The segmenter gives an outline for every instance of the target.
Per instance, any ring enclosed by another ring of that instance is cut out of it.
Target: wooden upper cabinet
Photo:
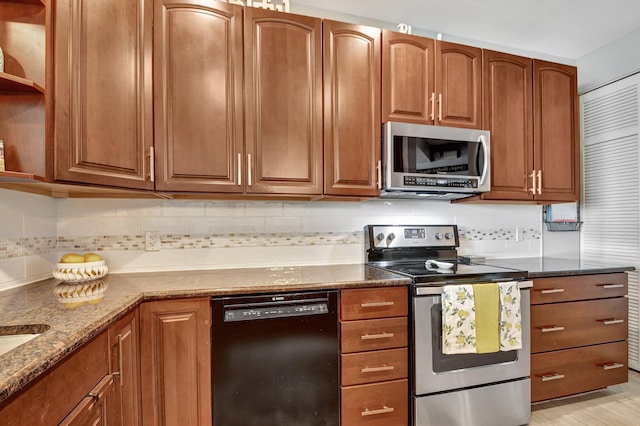
[[[246,166],[247,170],[245,188],[246,193],[322,194],[322,24],[320,19],[246,7],[245,12],[244,39],[245,47],[245,62]]]
[[[491,143],[491,192],[482,195],[484,199],[530,200],[533,195],[529,190],[531,181],[530,175],[533,169],[533,115],[532,92],[532,59],[488,50],[484,50],[483,55],[484,106],[483,110],[484,128],[490,131]]]
[[[154,12],[154,77],[155,111],[156,189],[161,191],[242,192],[241,179],[238,174],[238,156],[243,153],[242,65],[242,7],[225,3],[205,0],[156,0]]]
[[[435,73],[436,87],[436,119],[438,125],[457,127],[480,129],[482,125],[481,119],[482,79],[482,49],[448,42],[438,41],[436,45]]]
[[[537,184],[539,189],[534,199],[545,201],[579,201],[580,162],[579,157],[579,134],[577,80],[577,68],[570,66],[538,60],[533,60],[534,90],[534,160],[536,173],[540,173]]]
[[[434,115],[435,103],[434,70],[435,42],[431,39],[392,31],[384,29],[382,35],[382,122],[391,121],[398,121],[421,124],[434,124]]]
[[[324,140],[325,195],[375,196],[379,195],[378,179],[380,152],[380,29],[325,20],[323,24],[324,50]]]
[[[54,132],[54,180],[143,189],[154,189],[150,177],[150,151],[153,141],[153,125],[151,76],[152,0],[109,0],[99,1],[77,0],[61,0],[54,3],[54,52],[55,60],[53,97],[55,105]]]

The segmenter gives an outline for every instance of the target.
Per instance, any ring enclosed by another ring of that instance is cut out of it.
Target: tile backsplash
[[[364,261],[363,228],[365,224],[458,224],[460,235],[460,253],[483,255],[487,257],[520,257],[541,255],[542,241],[541,207],[528,205],[473,205],[404,200],[351,202],[227,201],[196,201],[113,199],[57,199],[0,189],[0,290],[48,277],[61,253],[93,251],[100,252],[107,261],[111,273],[140,271],[351,263]],[[145,251],[145,234],[149,231],[156,232],[160,238],[159,251]]]

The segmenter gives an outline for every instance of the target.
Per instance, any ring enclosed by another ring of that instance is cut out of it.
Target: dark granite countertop
[[[34,339],[0,356],[0,402],[19,391],[66,356],[104,330],[113,322],[142,301],[149,300],[239,294],[385,286],[410,284],[410,279],[361,264],[288,267],[128,274],[110,274],[101,279],[108,287],[99,303],[85,303],[72,309],[59,302],[53,291],[61,284],[59,280],[50,279],[18,288],[0,292],[0,326],[13,326],[29,324],[48,324],[50,328]]]
[[[528,271],[528,277],[534,278],[566,276],[611,273],[622,272],[635,270],[634,266],[624,265],[614,265],[602,263],[580,261],[575,259],[568,259],[548,257],[529,257],[526,258],[486,259],[485,263],[489,265]]]

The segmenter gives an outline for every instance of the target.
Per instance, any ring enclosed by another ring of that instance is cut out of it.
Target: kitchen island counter
[[[95,303],[85,303],[73,309],[68,308],[57,300],[54,291],[60,280],[50,279],[13,289],[0,292],[0,326],[35,324],[48,324],[51,328],[34,339],[0,356],[0,402],[19,391],[66,356],[106,329],[109,325],[143,301],[151,300],[205,297],[224,295],[348,288],[405,285],[410,284],[410,279],[361,264],[308,266],[265,268],[162,272],[129,274],[110,274],[101,279],[108,285],[103,299]]]

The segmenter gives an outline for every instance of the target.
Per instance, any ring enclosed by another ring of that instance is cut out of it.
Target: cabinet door
[[[578,124],[577,68],[538,60],[533,61],[534,78],[534,156],[535,170],[542,172],[539,180],[540,194],[534,198],[546,201],[577,201],[579,197],[579,149]]]
[[[156,0],[154,12],[154,79],[155,101],[155,144],[157,153],[156,176],[156,189],[165,191],[242,192],[238,161],[243,151],[242,72],[242,7],[208,0]]]
[[[283,193],[320,194],[322,190],[322,30],[320,19],[246,7],[245,14],[245,41],[246,136],[247,172],[246,193]]]
[[[55,162],[54,180],[144,189],[152,189],[149,155],[153,136],[152,120],[151,53],[152,15],[151,0],[110,0],[98,1],[76,0],[61,0],[53,3],[56,7],[54,16],[55,24],[55,80],[53,95],[55,100],[54,137]]]
[[[88,425],[97,426],[105,426],[111,424],[120,424],[117,419],[110,419],[107,408],[111,399],[115,398],[115,389],[113,377],[111,375],[107,375],[90,392],[59,425],[62,426],[84,426]]]
[[[115,380],[115,397],[109,413],[116,418],[111,420],[122,426],[140,425],[139,380],[140,367],[138,310],[135,309],[109,328],[110,354],[110,370]]]
[[[382,122],[391,121],[397,121],[422,124],[433,124],[435,111],[434,64],[434,40],[418,36],[399,33],[384,29],[382,35]]]
[[[530,200],[534,197],[530,190],[532,181],[529,176],[533,169],[533,121],[532,98],[532,59],[492,51],[483,50],[483,88],[484,94],[483,127],[491,132],[491,192],[481,195],[485,199],[516,200]]]
[[[324,142],[325,194],[336,195],[375,196],[379,195],[378,180],[380,149],[380,29],[325,20],[323,24],[324,50]]]
[[[157,425],[187,425],[202,426],[211,425],[211,366],[210,328],[211,320],[210,303],[208,299],[195,299],[160,301],[143,303],[140,308],[141,334],[140,354],[141,358],[142,424]]]
[[[481,118],[482,80],[482,49],[453,43],[438,41],[436,45],[436,93],[438,97],[437,101],[437,124],[447,126],[480,129],[482,125]]]

